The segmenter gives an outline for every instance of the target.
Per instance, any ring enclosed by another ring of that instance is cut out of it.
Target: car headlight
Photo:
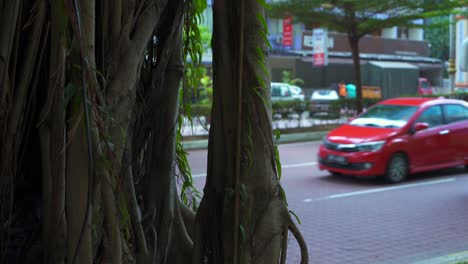
[[[384,145],[386,143],[385,139],[384,141],[377,141],[364,143],[358,144],[357,143],[356,147],[358,150],[359,151],[377,151],[381,149]]]

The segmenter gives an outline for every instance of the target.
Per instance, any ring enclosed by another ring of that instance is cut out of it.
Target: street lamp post
[[[450,18],[449,39],[449,63],[447,71],[449,75],[449,86],[450,92],[454,92],[455,82],[455,75],[456,71],[455,62],[456,50],[455,52],[456,46],[455,48],[456,36],[456,24],[455,15],[451,13]]]

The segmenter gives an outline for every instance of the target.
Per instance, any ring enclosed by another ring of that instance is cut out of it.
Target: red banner
[[[292,24],[293,18],[292,16],[288,16],[283,19],[283,46],[287,47],[291,47],[293,42],[293,26]]]

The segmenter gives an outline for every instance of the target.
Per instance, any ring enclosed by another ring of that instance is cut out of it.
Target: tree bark
[[[362,102],[362,92],[361,73],[361,69],[359,53],[359,42],[360,38],[352,36],[349,36],[348,39],[351,49],[354,68],[354,72],[356,85],[356,108],[357,114],[361,113],[363,109]]]
[[[158,51],[158,61],[154,69],[150,72],[152,80],[148,90],[148,101],[144,104],[149,106],[146,111],[144,107],[140,116],[140,125],[143,120],[143,130],[147,127],[150,131],[146,140],[149,140],[149,151],[146,157],[151,159],[143,180],[144,184],[143,195],[144,211],[148,219],[144,224],[147,230],[152,230],[156,235],[156,240],[150,231],[146,233],[149,247],[155,249],[155,263],[187,263],[191,258],[192,241],[181,214],[175,179],[175,150],[178,110],[179,92],[183,71],[182,46],[182,34],[184,5],[184,1],[175,1],[167,5],[165,12],[165,20],[161,20],[161,24],[169,25],[169,28],[161,28],[155,33],[159,40]],[[137,139],[140,143],[141,146],[141,139]]]
[[[270,103],[269,75],[262,70],[261,63],[266,63],[262,57],[266,56],[267,50],[260,33],[263,29],[257,15],[264,15],[263,7],[256,1],[245,1],[245,23],[244,54],[239,53],[240,12],[239,3],[230,1],[215,1],[213,7],[214,14],[213,51],[213,61],[214,79],[212,119],[209,142],[207,181],[204,190],[204,196],[197,214],[193,263],[233,263],[233,251],[234,229],[240,229],[239,257],[240,263],[279,263],[283,229],[287,220],[287,207],[280,195],[280,187],[276,173],[270,109],[264,102]],[[240,218],[240,226],[234,226],[233,211],[234,206],[232,192],[236,189],[234,181],[235,163],[235,135],[239,99],[242,104],[241,164],[240,191],[245,190],[247,198],[241,202]],[[242,76],[242,98],[238,98],[238,59],[243,55]],[[262,88],[262,81],[268,85]],[[258,48],[263,55],[258,55]]]
[[[27,147],[31,140],[31,132],[34,128],[31,122],[36,118],[35,114],[37,102],[38,81],[40,76],[48,33],[46,5],[45,1],[36,1],[33,9],[32,4],[15,1],[1,1],[0,6],[2,7],[0,20],[2,33],[0,37],[0,146],[0,204],[0,221],[5,231],[0,233],[0,263],[8,254],[4,254],[9,245],[11,236],[11,227],[14,223],[15,183],[25,170],[24,164],[28,162],[23,159],[28,151]]]
[[[67,148],[66,159],[66,210],[68,259],[71,263],[76,253],[76,263],[90,264],[93,263],[91,232],[91,214],[86,218],[86,212],[88,199],[88,179],[90,178],[88,174],[88,146],[87,146],[84,121],[80,114],[80,110],[77,109],[70,114],[69,126],[71,127],[78,122],[78,129],[71,139]],[[84,228],[82,233],[82,227],[84,221]]]
[[[41,141],[43,174],[42,172],[43,186],[43,220],[42,239],[49,242],[44,244],[44,263],[64,263],[66,253],[65,242],[66,234],[65,211],[65,111],[64,106],[65,66],[65,50],[62,44],[65,37],[59,32],[57,18],[52,16],[51,21],[52,26],[51,35],[49,73],[48,98],[42,110],[41,116],[38,124]]]

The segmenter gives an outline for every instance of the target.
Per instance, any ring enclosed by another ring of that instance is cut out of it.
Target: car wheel
[[[391,183],[397,183],[402,181],[407,177],[409,169],[408,162],[405,155],[404,155],[400,153],[396,153],[391,157],[389,162],[387,166],[386,174],[384,176],[386,182]]]

